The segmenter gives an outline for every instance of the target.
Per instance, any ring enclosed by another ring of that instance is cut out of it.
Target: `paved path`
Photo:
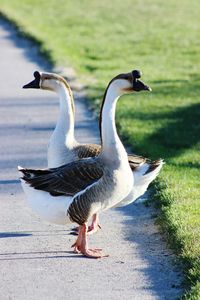
[[[21,90],[22,85],[32,79],[33,70],[47,70],[48,66],[36,55],[34,47],[30,47],[29,43],[17,37],[14,30],[2,20],[0,26],[0,189],[0,300],[29,300],[67,300],[102,299],[106,300],[131,299],[149,300],[154,299],[175,299],[180,292],[180,276],[173,266],[173,257],[166,247],[154,223],[153,212],[151,208],[146,208],[141,202],[122,209],[110,210],[101,215],[102,230],[90,238],[91,245],[104,248],[105,252],[110,253],[110,258],[94,260],[73,254],[70,247],[76,237],[69,234],[70,229],[63,226],[56,226],[44,223],[30,211],[19,183],[16,168],[18,164],[29,167],[46,167],[46,148],[49,137],[54,126],[58,110],[58,101],[53,93],[36,90]],[[96,122],[92,117],[82,99],[77,96],[77,137],[84,142],[96,141],[95,135],[99,136]]]

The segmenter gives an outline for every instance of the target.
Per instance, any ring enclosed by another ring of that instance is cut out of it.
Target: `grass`
[[[158,221],[167,236],[169,242],[183,263],[187,282],[187,291],[182,299],[200,299],[200,209],[199,194],[200,182],[199,178],[200,160],[200,91],[199,87],[200,77],[199,1],[171,0],[166,1],[156,0],[135,1],[125,0],[105,1],[77,0],[75,5],[73,1],[62,0],[58,1],[54,0],[44,1],[34,0],[0,0],[0,11],[17,24],[20,30],[40,42],[41,49],[57,65],[70,65],[74,67],[81,80],[86,84],[89,98],[98,106],[105,88],[109,80],[118,73],[137,68],[144,72],[143,80],[153,88],[152,94],[142,93],[135,96],[125,96],[119,102],[117,113],[118,127],[123,138],[136,152],[153,158],[161,157],[166,160],[166,164],[155,185],[154,203],[160,208]]]

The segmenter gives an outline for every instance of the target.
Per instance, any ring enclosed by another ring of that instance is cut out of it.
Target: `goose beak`
[[[143,90],[148,91],[152,91],[152,89],[148,86],[143,83],[144,82],[138,79],[141,78],[142,73],[140,72],[142,71],[137,70],[133,70],[132,73],[132,78],[133,90],[138,92]]]
[[[34,89],[38,88],[39,90],[40,86],[40,81],[41,77],[39,72],[37,71],[35,71],[33,75],[34,75],[35,79],[22,87],[25,89],[30,88],[36,88]]]
[[[133,90],[137,92],[142,91],[152,91],[152,89],[148,86],[144,84],[141,80],[137,79],[136,78],[133,82]]]
[[[152,91],[151,87],[147,86],[144,86],[144,90],[150,91],[151,92]]]

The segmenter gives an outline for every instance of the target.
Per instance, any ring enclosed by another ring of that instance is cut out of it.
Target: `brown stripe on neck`
[[[73,112],[74,117],[75,115],[75,108],[73,94],[71,89],[68,83],[63,77],[59,76],[59,77],[58,79],[65,85],[68,90],[70,98],[72,110]]]
[[[43,73],[44,78],[48,79],[52,79],[57,80],[63,83],[67,89],[69,93],[73,114],[75,117],[75,108],[73,94],[71,89],[68,83],[62,76],[52,73]]]

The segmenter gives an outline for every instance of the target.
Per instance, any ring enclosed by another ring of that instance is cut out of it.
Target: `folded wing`
[[[31,186],[36,189],[45,191],[49,193],[54,196],[58,196],[63,195],[72,196],[83,189],[99,180],[103,174],[103,169],[99,163],[96,163],[95,159],[90,158],[74,162],[68,164],[57,168],[41,170],[36,170],[19,168],[19,171],[23,173],[22,179]]]

